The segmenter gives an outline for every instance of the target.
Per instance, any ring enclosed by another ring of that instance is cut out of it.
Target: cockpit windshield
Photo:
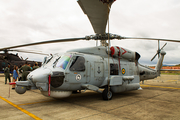
[[[45,58],[43,64],[44,62],[43,66],[46,67],[51,67],[49,66],[55,67],[59,67],[65,70],[69,62],[72,57],[72,55],[70,54],[66,54],[61,56],[57,54],[49,56],[48,56]]]
[[[69,62],[72,57],[72,55],[68,54],[62,56],[60,56],[62,57],[58,60],[56,65],[54,66],[59,67],[63,69],[67,69],[66,68]]]
[[[54,55],[53,55],[45,57],[43,64],[43,66],[47,66],[45,67],[49,66],[47,67],[52,66],[53,66],[54,62],[57,61],[58,58],[60,58],[60,56],[56,54]]]
[[[44,57],[44,59],[42,63],[43,64],[47,64],[53,57],[53,55],[49,55],[49,56]]]

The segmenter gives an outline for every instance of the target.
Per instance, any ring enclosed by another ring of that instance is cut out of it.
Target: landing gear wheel
[[[71,92],[74,94],[81,93],[81,90],[76,90]]]
[[[29,86],[26,87],[27,90],[31,90],[31,87]]]
[[[108,87],[105,87],[104,92],[103,90],[102,96],[104,100],[111,100],[113,96],[113,94],[111,90],[108,91]]]

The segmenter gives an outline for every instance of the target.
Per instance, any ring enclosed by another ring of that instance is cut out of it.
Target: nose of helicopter
[[[46,83],[48,80],[48,76],[51,75],[52,71],[50,69],[44,68],[40,68],[38,69],[37,69],[33,71],[29,74],[28,73],[27,79],[32,81],[34,83],[38,82],[42,83]]]
[[[41,92],[45,92],[46,93],[51,87],[54,88],[60,87],[63,84],[64,80],[65,77],[64,72],[62,72],[58,70],[52,70],[48,68],[40,68],[38,69],[37,69],[28,74],[27,79],[27,81],[17,81],[16,84],[16,89],[15,87],[16,92],[20,94],[24,94],[26,91],[26,90],[30,88],[31,89],[36,89],[38,88]],[[62,97],[61,96],[61,94],[60,96],[58,92],[58,96]],[[54,95],[55,97],[57,96],[55,95]],[[52,94],[51,96],[53,96]]]
[[[18,81],[17,80],[15,89],[18,94],[23,94],[25,93],[27,89],[36,89],[38,88],[42,90],[46,90],[47,92],[48,86],[47,87],[48,81],[48,76],[51,75],[51,71],[50,69],[40,68],[38,69],[37,69],[29,73],[27,77],[27,81]]]
[[[27,77],[27,79],[33,82],[35,86],[41,90],[42,91],[47,91],[48,87],[48,83],[49,84],[51,84],[51,86],[54,88],[60,87],[63,83],[64,79],[65,75],[64,77],[64,72],[58,71],[52,71],[51,69],[45,68],[39,68],[41,69],[37,69],[29,74]],[[49,82],[49,78],[50,79],[50,83]]]

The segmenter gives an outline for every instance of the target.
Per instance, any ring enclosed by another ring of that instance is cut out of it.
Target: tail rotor
[[[160,57],[160,53],[163,48],[168,44],[166,42],[163,46],[163,47],[160,48],[160,41],[158,39],[158,49],[156,54],[155,54],[151,60],[152,62],[154,60],[157,55],[158,55],[158,59]]]

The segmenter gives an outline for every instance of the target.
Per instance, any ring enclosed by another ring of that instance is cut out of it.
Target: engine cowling
[[[136,52],[134,52],[130,50],[120,47],[116,46],[112,46],[110,49],[110,53],[109,54],[113,57],[117,58],[121,57],[130,61],[138,61],[139,57],[140,59],[140,54]]]

